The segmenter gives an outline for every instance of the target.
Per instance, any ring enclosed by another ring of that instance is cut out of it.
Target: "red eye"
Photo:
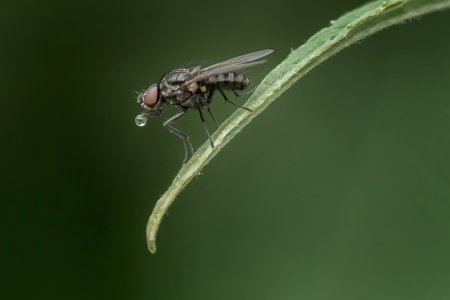
[[[158,89],[157,85],[152,85],[147,91],[144,96],[144,102],[147,107],[152,108],[157,104],[158,98]]]

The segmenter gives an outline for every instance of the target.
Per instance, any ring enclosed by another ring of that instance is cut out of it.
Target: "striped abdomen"
[[[233,72],[221,74],[213,76],[208,78],[202,82],[206,85],[214,85],[221,89],[244,90],[249,84],[249,78],[244,75],[239,73]]]

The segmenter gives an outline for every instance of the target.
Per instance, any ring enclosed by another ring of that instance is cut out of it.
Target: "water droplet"
[[[148,119],[147,117],[142,114],[140,114],[136,116],[135,121],[136,125],[140,126],[141,127],[145,125]]]

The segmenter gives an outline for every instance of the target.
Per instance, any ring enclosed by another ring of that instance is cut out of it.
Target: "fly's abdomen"
[[[244,90],[249,84],[249,79],[245,75],[238,73],[234,72],[225,73],[209,77],[204,81],[205,85],[214,85],[221,89]]]

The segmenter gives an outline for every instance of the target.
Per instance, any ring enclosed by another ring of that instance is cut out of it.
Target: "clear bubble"
[[[136,125],[140,126],[141,127],[145,125],[148,119],[147,117],[142,114],[140,114],[136,116],[135,121]]]

